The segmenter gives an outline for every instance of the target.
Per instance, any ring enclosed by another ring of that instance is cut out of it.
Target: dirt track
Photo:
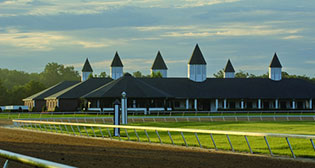
[[[267,157],[241,155],[235,154],[219,153],[207,150],[201,150],[197,148],[190,148],[166,146],[145,144],[141,144],[132,142],[123,142],[107,140],[98,140],[76,137],[25,131],[0,128],[0,149],[6,150],[52,161],[79,167],[155,167],[220,167],[225,168],[229,167],[256,168],[262,167],[275,168],[287,167],[285,168],[301,167],[305,168],[310,167],[315,167],[315,162],[308,162],[294,161],[290,159],[285,160]],[[10,168],[15,167],[21,167],[21,164],[14,164],[11,162]],[[4,159],[0,159],[0,166],[4,164]]]

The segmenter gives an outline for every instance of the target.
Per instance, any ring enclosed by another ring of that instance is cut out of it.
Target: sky
[[[131,72],[140,71],[144,74],[149,74],[154,59],[158,51],[160,51],[168,67],[168,77],[187,77],[187,64],[197,42],[207,62],[207,76],[211,77],[225,66],[229,58],[237,72],[241,70],[258,75],[266,73],[271,60],[276,51],[284,70],[290,74],[305,75],[315,78],[315,0],[171,0],[115,0],[111,1],[95,0],[0,0],[0,68],[14,69],[29,72],[42,72],[47,63],[54,62],[68,66],[74,66],[76,70],[81,71],[84,61],[88,57],[95,74],[105,71],[108,75],[110,71],[110,64],[117,50],[123,63],[125,72]]]

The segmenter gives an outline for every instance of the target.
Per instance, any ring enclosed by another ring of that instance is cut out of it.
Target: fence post
[[[103,139],[104,137],[103,133],[100,126],[99,128],[100,132],[102,136]]]
[[[231,140],[230,139],[228,134],[226,135],[228,140],[231,147],[231,149],[234,153],[235,152],[233,147],[232,144]]]
[[[112,138],[109,128],[107,128],[107,129],[110,139],[112,139]]]
[[[246,135],[244,136],[245,138],[247,143],[251,154],[253,154],[253,152],[250,145],[249,141]]]
[[[296,158],[295,154],[294,153],[290,143],[288,137],[286,137],[286,141],[287,141],[289,147],[292,154],[292,157],[295,158]]]
[[[162,141],[157,130],[155,130],[156,133],[161,144],[162,144]]]
[[[140,139],[137,132],[136,133],[136,129],[134,129],[135,134],[138,140],[139,143],[140,141]]]
[[[149,142],[151,143],[151,141],[148,134],[146,130],[144,128],[144,131],[146,135]]]
[[[215,150],[218,150],[215,142],[212,134],[210,134],[211,139],[215,148]]]
[[[198,136],[196,132],[195,134],[196,138],[199,144],[200,148],[202,148],[202,146]]]
[[[185,144],[186,147],[188,147],[188,145],[184,136],[183,132],[181,132],[181,135]]]
[[[174,146],[174,141],[173,140],[170,132],[168,130],[168,134],[171,141]]]
[[[314,150],[315,150],[315,146],[313,141],[314,140],[310,139],[312,145]]]
[[[268,148],[271,155],[272,157],[273,155],[273,153],[272,152],[269,144],[266,136],[264,136],[264,138]]]
[[[130,138],[126,128],[124,129],[126,134],[128,138],[128,141],[130,141]]]

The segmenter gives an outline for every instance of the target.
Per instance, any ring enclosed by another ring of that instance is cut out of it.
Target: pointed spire
[[[158,70],[162,69],[166,69],[166,70],[168,69],[160,53],[160,51],[158,51],[157,55],[151,68],[151,69],[155,70],[153,69],[160,69]]]
[[[93,72],[92,68],[89,62],[88,58],[87,58],[84,65],[82,69],[82,72]]]
[[[229,58],[228,61],[224,69],[224,72],[235,72],[235,71],[231,62]]]
[[[115,55],[111,64],[111,67],[123,67],[123,65],[117,51],[116,51]]]
[[[278,68],[282,68],[282,66],[280,62],[276,53],[275,53],[271,62],[269,66],[269,67]]]
[[[188,64],[202,64],[206,65],[206,62],[204,58],[202,53],[201,52],[201,51],[197,43],[193,52],[189,62]]]

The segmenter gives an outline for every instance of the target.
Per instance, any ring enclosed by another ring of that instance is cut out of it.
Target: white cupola
[[[88,59],[89,58],[87,58],[84,65],[82,69],[81,80],[82,81],[84,81],[88,79],[91,73],[93,76],[93,71]]]
[[[205,81],[207,77],[206,70],[206,62],[202,54],[198,45],[197,43],[193,52],[189,62],[188,63],[188,78],[193,81],[197,82],[201,82]]]
[[[158,51],[157,55],[151,68],[151,75],[154,71],[154,73],[159,72],[161,73],[163,78],[167,78],[167,71],[168,69],[161,55],[160,51]]]
[[[273,80],[278,81],[282,79],[282,66],[280,62],[276,53],[275,53],[269,67],[269,79]]]
[[[110,74],[112,79],[114,79],[114,80],[119,78],[123,76],[123,65],[120,58],[118,54],[118,52],[116,52],[112,62],[111,65]]]
[[[228,61],[224,69],[224,78],[235,78],[235,71],[231,62],[229,58]]]

